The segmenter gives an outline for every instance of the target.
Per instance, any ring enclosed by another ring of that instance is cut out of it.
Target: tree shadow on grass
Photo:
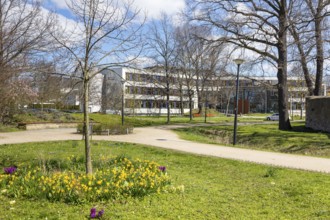
[[[316,133],[313,129],[309,128],[308,128],[304,125],[301,125],[297,126],[292,126],[292,129],[288,131],[299,132],[307,132]]]
[[[293,126],[291,130],[288,130],[292,132],[297,132],[312,133],[321,133],[325,135],[330,139],[330,133],[322,131],[314,130],[305,126],[306,125],[301,125],[297,126]]]

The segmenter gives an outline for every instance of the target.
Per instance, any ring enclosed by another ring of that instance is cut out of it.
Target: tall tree
[[[199,114],[202,110],[202,106],[206,103],[207,99],[206,94],[212,91],[206,92],[207,88],[213,88],[210,83],[214,78],[218,65],[219,57],[222,48],[220,46],[216,46],[211,43],[209,43],[202,38],[205,37],[210,33],[209,29],[205,27],[197,26],[187,24],[176,29],[176,39],[177,43],[176,52],[176,65],[183,73],[183,85],[187,84],[191,87],[190,83],[193,83],[198,102]]]
[[[285,0],[266,0],[262,1],[256,0],[211,0],[207,1],[201,0],[191,0],[190,3],[191,20],[201,23],[205,25],[210,25],[215,31],[219,31],[217,40],[226,41],[240,47],[253,51],[261,57],[277,67],[278,89],[279,123],[279,129],[284,130],[292,129],[291,128],[288,112],[288,106],[287,102],[288,98],[287,77],[287,43],[288,21],[288,13],[291,9],[291,0],[289,3]]]
[[[194,62],[197,48],[191,34],[190,35],[189,26],[185,27],[177,28],[175,37],[177,42],[176,53],[176,60],[175,65],[179,72],[181,87],[181,97],[185,92],[188,96],[189,104],[189,110],[190,122],[193,118],[192,112],[193,108],[193,98],[195,94],[196,90],[196,71],[194,71],[195,64]]]
[[[103,72],[104,70],[115,66],[126,65],[137,57],[141,50],[142,42],[139,38],[139,34],[143,22],[139,23],[142,20],[138,16],[140,12],[132,6],[133,1],[105,0],[72,0],[68,2],[68,6],[74,15],[76,23],[76,28],[71,31],[58,27],[53,31],[53,36],[56,40],[58,44],[67,54],[68,61],[75,64],[76,68],[75,72],[80,74],[83,85],[83,103],[84,125],[85,154],[86,158],[86,174],[92,174],[92,168],[91,149],[89,133],[90,133],[90,125],[88,108],[90,93],[90,82],[96,75]]]
[[[175,48],[176,48],[174,31],[173,24],[171,18],[166,13],[162,13],[160,21],[153,21],[150,26],[150,30],[147,37],[149,46],[150,54],[151,58],[155,60],[158,65],[162,66],[165,73],[166,104],[167,110],[167,123],[170,123],[170,96],[171,78],[171,74],[173,69],[175,54]]]
[[[41,108],[43,111],[43,104],[46,102],[55,102],[55,103],[62,99],[61,86],[62,79],[58,76],[52,74],[56,72],[52,63],[41,61],[38,65],[36,69],[30,74],[32,74],[33,82],[33,87],[36,91],[38,96],[36,100],[37,102],[41,104]]]
[[[297,3],[290,14],[290,30],[299,53],[300,61],[309,93],[309,95],[313,95],[318,96],[322,94],[323,75],[324,63],[324,52],[325,42],[324,37],[325,25],[325,21],[329,14],[330,0],[303,0],[295,2]],[[315,82],[313,87],[312,72],[308,66],[310,62],[314,62],[316,66],[315,73]]]

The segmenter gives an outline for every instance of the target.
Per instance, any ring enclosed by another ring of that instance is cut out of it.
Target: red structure
[[[249,112],[249,101],[245,99],[245,100],[240,99],[238,103],[238,114],[248,114]]]

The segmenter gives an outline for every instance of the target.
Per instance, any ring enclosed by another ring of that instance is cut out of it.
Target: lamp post
[[[238,101],[239,85],[239,77],[240,65],[245,61],[242,59],[235,59],[234,61],[237,65],[237,71],[236,88],[235,104],[235,110],[234,127],[233,144],[234,145],[236,144],[237,136],[237,122],[238,106]]]

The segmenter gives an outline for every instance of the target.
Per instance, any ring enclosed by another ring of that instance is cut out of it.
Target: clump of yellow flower
[[[93,175],[87,175],[82,172],[73,171],[55,172],[50,172],[46,173],[39,169],[30,170],[28,169],[17,172],[13,175],[0,175],[0,190],[10,196],[20,196],[32,198],[46,198],[51,201],[61,201],[69,203],[78,203],[114,199],[122,197],[137,197],[152,193],[169,192],[170,179],[166,172],[159,171],[159,164],[146,160],[131,160],[125,157],[119,157],[111,160],[105,168],[97,170]],[[75,156],[71,156],[69,160],[75,160]]]

